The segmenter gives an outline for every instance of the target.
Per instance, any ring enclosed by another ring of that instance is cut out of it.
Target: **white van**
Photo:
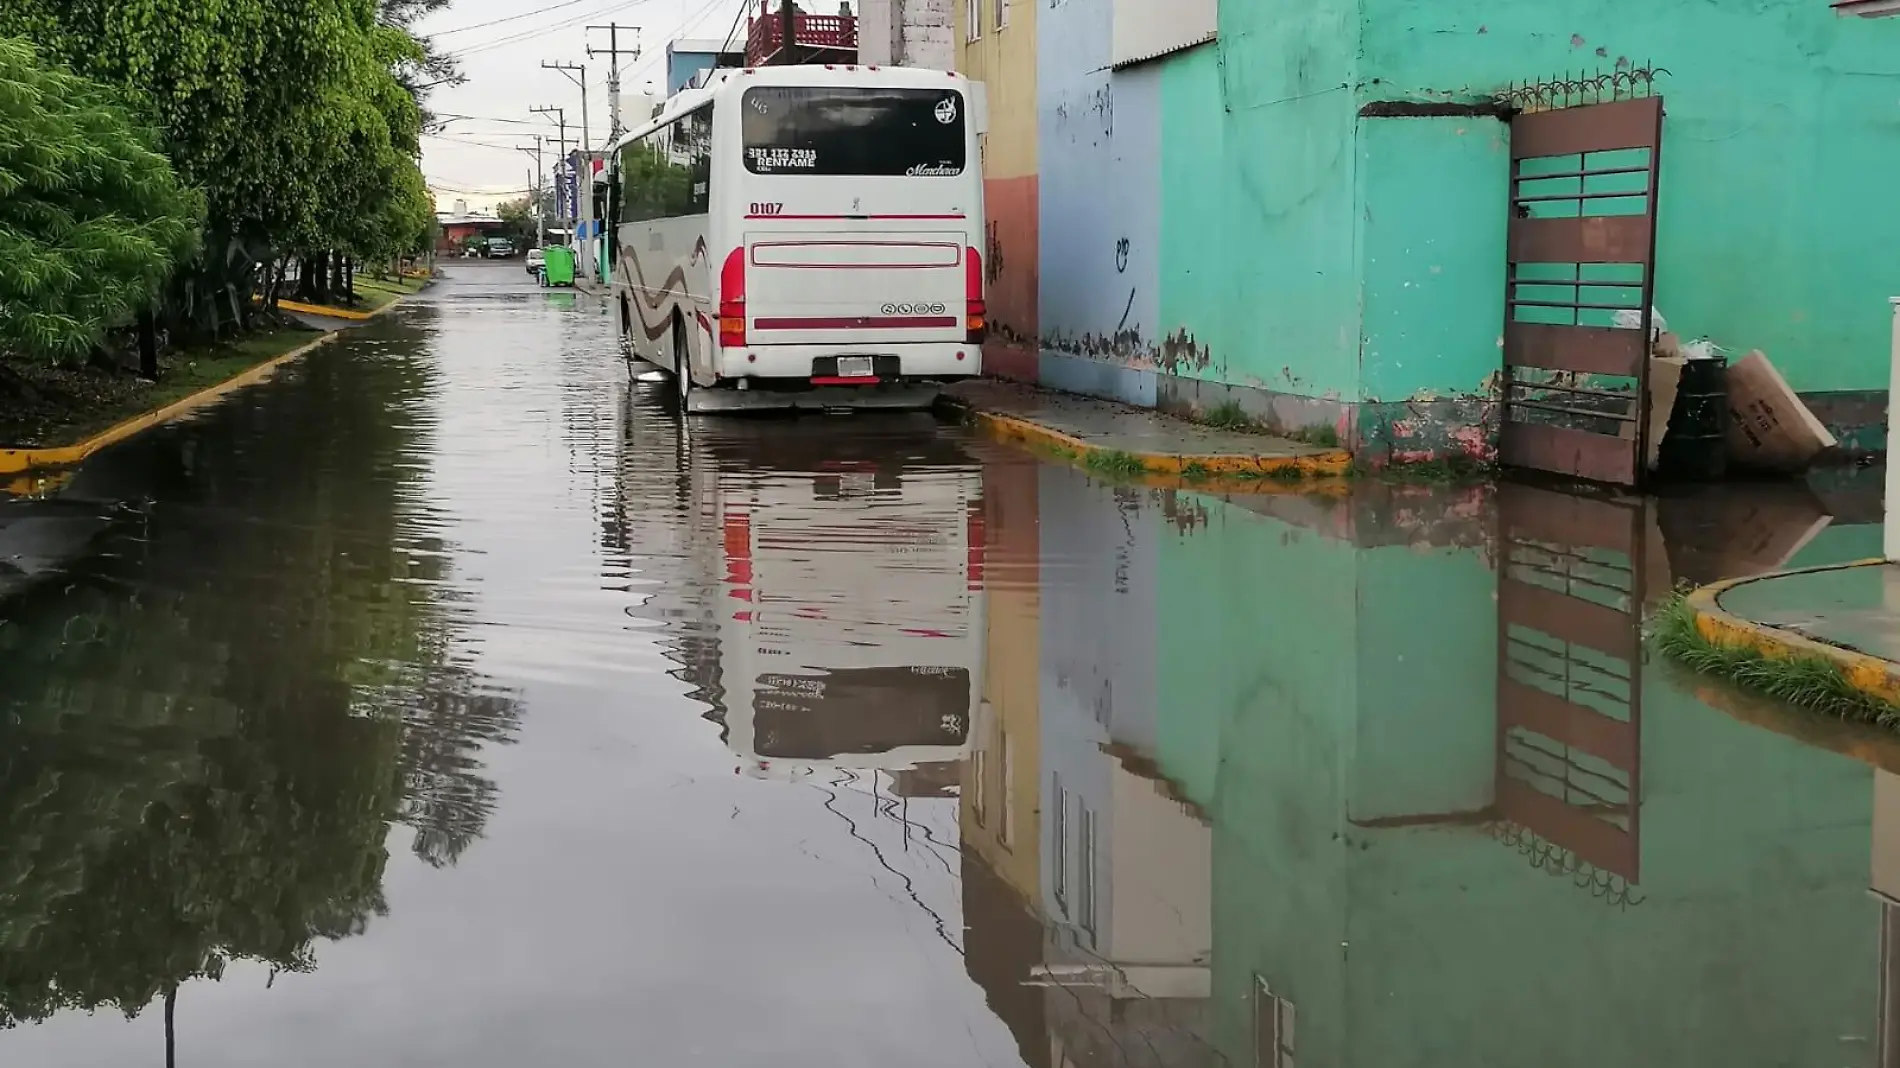
[[[683,412],[782,407],[925,407],[945,382],[980,375],[986,329],[983,190],[977,145],[985,108],[981,86],[953,73],[907,68],[785,66],[720,72],[704,88],[677,93],[658,117],[616,142],[610,199],[615,228],[613,280],[623,346],[630,356],[673,373]]]

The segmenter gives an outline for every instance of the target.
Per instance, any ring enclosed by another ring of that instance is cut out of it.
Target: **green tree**
[[[0,31],[27,37],[79,72],[119,90],[163,132],[164,149],[185,181],[206,191],[208,223],[204,252],[169,294],[175,316],[216,329],[227,306],[244,315],[257,264],[290,255],[331,264],[339,253],[361,256],[413,239],[418,219],[420,96],[430,85],[417,74],[443,62],[407,29],[416,16],[440,6],[438,0],[225,0],[210,4],[171,0],[0,0]]]
[[[509,228],[504,236],[511,238],[519,248],[527,248],[536,244],[542,219],[555,220],[556,214],[552,189],[543,189],[538,196],[540,213],[537,217],[536,198],[532,196],[524,196],[500,204],[497,208],[497,215]]]
[[[0,37],[0,263],[0,356],[66,360],[85,355],[108,328],[123,324],[150,305],[177,264],[194,251],[203,222],[203,199],[183,186],[165,157],[156,150],[156,132],[142,126],[97,83],[45,64],[27,41]]]

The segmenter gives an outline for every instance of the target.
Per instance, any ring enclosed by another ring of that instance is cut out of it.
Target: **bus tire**
[[[683,321],[676,315],[674,320],[673,329],[674,368],[680,416],[684,419],[689,411],[689,400],[693,385],[691,377],[690,356]]]

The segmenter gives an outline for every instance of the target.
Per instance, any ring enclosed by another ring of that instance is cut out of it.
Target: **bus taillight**
[[[981,344],[987,335],[986,306],[984,295],[984,268],[981,253],[973,247],[966,247],[966,344]]]
[[[733,250],[724,261],[720,279],[719,340],[722,347],[743,347],[747,345],[746,299],[746,249],[742,246]]]

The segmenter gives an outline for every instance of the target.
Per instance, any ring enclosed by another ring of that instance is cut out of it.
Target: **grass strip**
[[[76,445],[121,422],[168,405],[231,378],[317,339],[321,333],[301,327],[283,327],[258,331],[232,342],[162,352],[158,382],[148,382],[127,371],[87,367],[74,369],[49,366],[13,367],[0,377],[0,446],[12,448],[59,448]]]
[[[1729,680],[1745,688],[1795,706],[1854,722],[1867,723],[1889,728],[1900,727],[1900,708],[1853,686],[1836,662],[1817,656],[1772,657],[1756,648],[1712,642],[1696,626],[1696,613],[1682,593],[1663,605],[1651,622],[1651,642],[1659,652],[1694,670]]]

